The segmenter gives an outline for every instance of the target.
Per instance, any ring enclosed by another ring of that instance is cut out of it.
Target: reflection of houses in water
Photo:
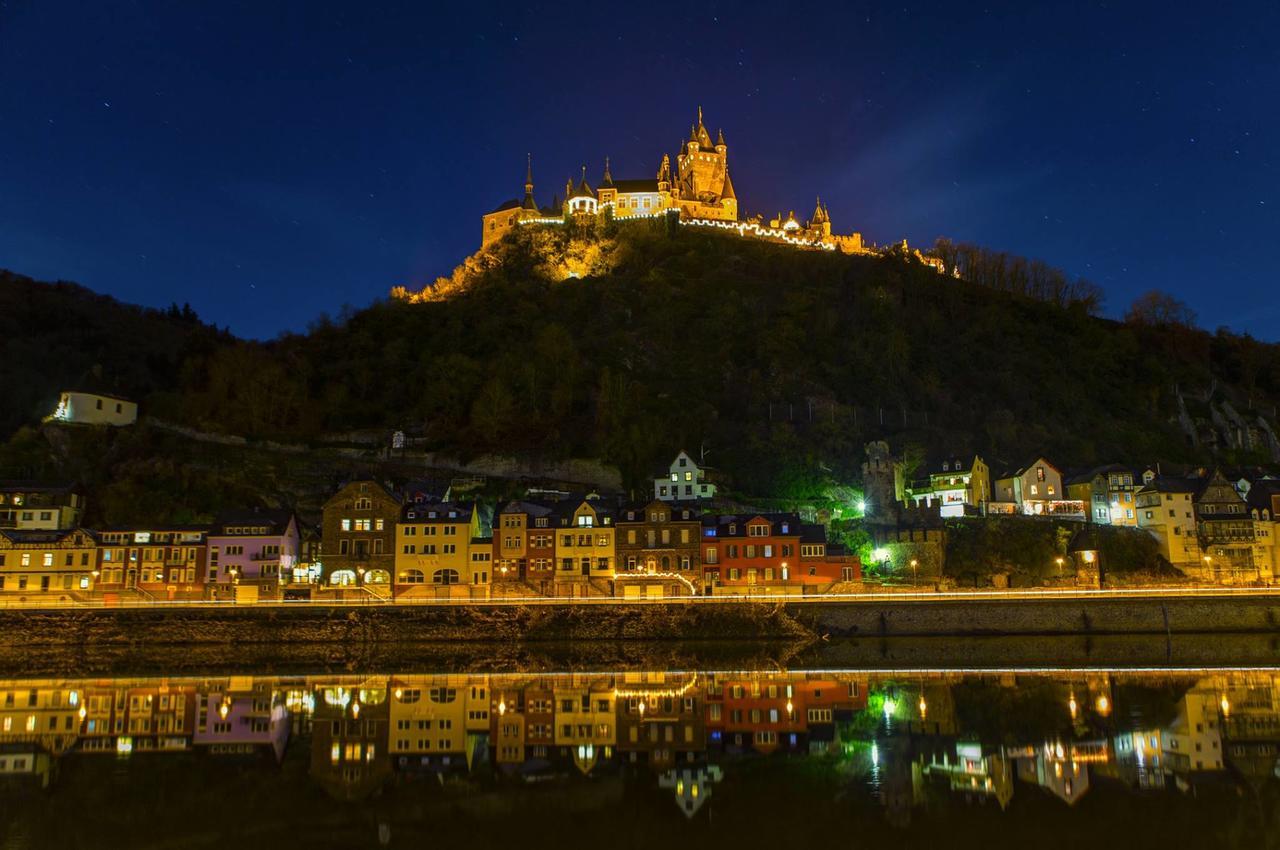
[[[1092,765],[1106,764],[1112,759],[1107,741],[1078,741],[1070,742],[1054,741],[1045,743],[1039,748],[1029,748],[1008,754],[1016,759],[1018,780],[1039,786],[1070,805],[1074,805],[1091,787],[1090,771]]]
[[[980,802],[993,798],[1003,810],[1009,803],[1013,794],[1013,786],[1009,763],[1003,752],[985,752],[980,741],[959,739],[950,750],[944,746],[932,752],[919,754],[916,761],[918,776],[922,779],[945,782],[949,791]]]
[[[574,675],[556,680],[553,687],[553,702],[554,708],[553,731],[556,761],[562,764],[567,760],[582,774],[591,774],[599,764],[612,760],[616,737],[615,699],[612,677],[602,676],[591,677]]]
[[[315,687],[315,711],[312,727],[311,774],[333,798],[349,800],[362,799],[377,789],[390,774],[390,757],[388,753],[388,704],[385,679],[371,677],[361,683],[317,683]]]
[[[706,733],[704,691],[697,674],[670,675],[661,673],[628,673],[623,675],[615,691],[618,731],[618,750],[628,762],[648,764],[654,771],[662,771],[680,763],[691,763],[706,752]]]
[[[1280,677],[1272,675],[1241,676],[1222,688],[1227,711],[1222,721],[1223,744],[1227,761],[1248,780],[1258,782],[1280,777]]]
[[[783,674],[763,674],[749,676],[707,677],[707,728],[709,747],[731,754],[789,752],[827,752],[835,749],[835,721],[867,706],[867,689],[865,680],[851,678],[790,676]]]
[[[283,694],[275,689],[273,680],[248,677],[232,677],[221,683],[212,683],[206,692],[196,695],[195,730],[191,740],[193,746],[215,756],[242,755],[265,755],[278,762],[282,760],[290,729]]]
[[[40,745],[32,742],[0,744],[0,781],[13,782],[30,781],[42,788],[47,788],[52,780],[54,760]]]
[[[1221,717],[1224,695],[1223,688],[1216,679],[1206,679],[1199,682],[1178,701],[1176,717],[1169,725],[1123,732],[1115,737],[1115,751],[1118,773],[1131,784],[1141,788],[1164,788],[1171,777],[1180,787],[1197,778],[1197,774],[1224,770]]]
[[[720,782],[723,777],[723,771],[719,766],[699,764],[677,767],[667,771],[657,778],[659,788],[672,790],[677,804],[686,817],[692,818],[710,798],[713,784]]]
[[[403,773],[443,775],[469,772],[476,764],[487,761],[490,731],[489,690],[487,677],[458,676],[393,677],[390,682],[391,694],[389,705],[389,751],[394,767]]]

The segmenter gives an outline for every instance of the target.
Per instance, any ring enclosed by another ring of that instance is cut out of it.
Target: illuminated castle
[[[761,216],[739,221],[738,201],[727,165],[727,147],[721,130],[713,143],[699,107],[697,119],[676,157],[676,170],[673,176],[670,157],[664,153],[654,178],[614,180],[606,157],[601,181],[594,188],[588,183],[585,165],[577,182],[566,180],[563,202],[557,196],[549,207],[540,207],[534,199],[531,155],[527,163],[523,199],[511,199],[482,217],[482,248],[520,224],[558,224],[575,217],[594,217],[608,211],[614,219],[645,218],[677,214],[682,224],[734,230],[741,234],[803,246],[856,253],[864,251],[860,234],[832,235],[829,212],[819,200],[811,220],[802,224],[791,213],[785,220],[779,215],[766,224]]]

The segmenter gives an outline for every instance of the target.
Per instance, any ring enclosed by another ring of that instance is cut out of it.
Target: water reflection
[[[1280,771],[1280,678],[1275,672],[919,674],[721,672],[516,675],[420,675],[0,680],[0,781],[6,842],[38,847],[77,828],[59,815],[89,818],[89,805],[115,786],[111,806],[146,810],[152,793],[179,795],[184,781],[203,788],[212,807],[235,804],[247,782],[266,802],[274,798],[296,818],[315,807],[313,826],[350,812],[377,811],[373,837],[387,844],[436,818],[423,807],[444,789],[450,804],[492,814],[471,824],[477,836],[519,809],[501,804],[539,788],[556,807],[664,809],[710,824],[718,802],[735,811],[803,793],[809,810],[773,811],[770,816],[821,821],[828,814],[876,820],[890,830],[913,829],[957,805],[1000,812],[1076,810],[1101,788],[1106,796],[1237,800],[1244,825],[1230,834],[1253,841],[1272,830]],[[136,814],[127,817],[133,840],[157,825]],[[12,803],[33,790],[43,796],[32,806]]]

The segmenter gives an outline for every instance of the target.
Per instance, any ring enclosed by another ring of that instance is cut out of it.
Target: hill
[[[1280,395],[1280,347],[1222,331],[1213,334],[1180,325],[1123,324],[1092,315],[1094,301],[1029,297],[955,279],[903,255],[868,257],[804,250],[658,223],[602,224],[523,228],[477,255],[425,296],[398,291],[395,298],[265,344],[232,339],[188,317],[129,308],[79,288],[4,278],[5,379],[19,403],[3,424],[7,431],[35,417],[62,386],[92,367],[143,402],[144,413],[202,429],[297,443],[352,429],[404,429],[427,447],[467,457],[482,453],[599,458],[620,468],[627,484],[637,486],[679,447],[708,449],[708,461],[731,477],[733,491],[760,496],[806,498],[830,482],[856,481],[865,441],[882,436],[926,450],[974,450],[1011,461],[1038,452],[1080,467],[1109,461],[1254,463],[1276,461],[1270,436]]]

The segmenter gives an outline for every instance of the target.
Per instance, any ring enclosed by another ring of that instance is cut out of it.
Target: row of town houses
[[[1280,709],[1280,679],[1273,674],[1213,675],[1197,679],[1177,700],[1165,724],[1112,716],[1116,688],[1134,682],[1098,672],[1031,678],[1040,693],[1056,693],[1062,721],[1092,736],[987,740],[964,723],[964,687],[954,676],[929,674],[909,682],[860,673],[634,672],[619,674],[483,674],[12,680],[0,681],[0,779],[34,779],[46,788],[58,778],[56,763],[65,758],[128,758],[199,753],[214,758],[254,758],[272,767],[302,748],[310,777],[337,800],[356,800],[375,794],[396,775],[485,776],[522,783],[607,775],[626,769],[649,770],[683,813],[691,817],[709,800],[736,757],[850,755],[841,727],[866,717],[909,734],[882,736],[867,756],[899,791],[898,804],[928,804],[921,784],[1008,806],[1018,781],[1073,805],[1089,791],[1093,779],[1119,780],[1143,790],[1190,788],[1197,780],[1264,779],[1272,774]],[[991,686],[1013,691],[1029,682],[1009,676]]]
[[[1191,576],[1216,582],[1271,581],[1280,573],[1280,548],[1275,544],[1280,527],[1280,478],[1262,469],[1192,468],[1173,474],[1157,465],[1133,467],[1117,463],[1066,473],[1044,456],[996,472],[977,454],[937,458],[910,473],[895,468],[895,500],[911,508],[937,512],[943,517],[1021,515],[1053,518],[1146,530],[1160,543],[1162,554],[1176,567]]]
[[[862,578],[859,559],[827,541],[826,529],[793,513],[712,514],[697,499],[715,492],[683,452],[655,482],[653,498],[631,504],[589,493],[511,500],[488,512],[476,502],[440,499],[425,486],[392,487],[375,480],[355,480],[341,487],[324,505],[319,529],[307,529],[290,510],[237,510],[220,514],[211,525],[87,529],[77,523],[85,501],[76,487],[45,487],[18,483],[0,487],[0,594],[34,598],[44,594],[74,599],[253,600],[297,596],[411,601],[420,598],[488,598],[499,596],[611,597],[821,593]]]

